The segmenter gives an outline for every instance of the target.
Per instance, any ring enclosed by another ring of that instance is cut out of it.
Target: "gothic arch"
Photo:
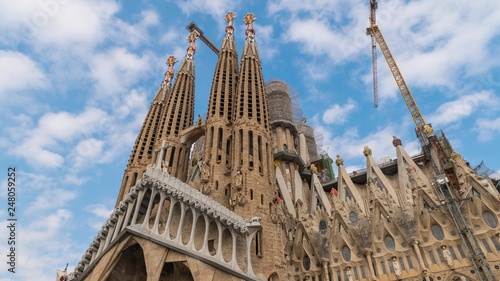
[[[476,280],[476,277],[478,276],[471,277],[467,275],[460,273],[452,273],[454,274],[450,274],[445,280],[446,281],[469,281]],[[466,279],[463,279],[464,278]]]
[[[146,267],[143,250],[139,244],[134,240],[134,244],[122,250],[120,256],[118,260],[111,271],[107,276],[106,281],[147,281],[147,274]]]
[[[163,265],[160,277],[158,280],[161,281],[175,280],[178,281],[194,281],[194,279],[191,271],[189,267],[186,262],[165,262]]]

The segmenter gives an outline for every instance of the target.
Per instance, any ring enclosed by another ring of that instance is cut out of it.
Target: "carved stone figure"
[[[242,175],[240,170],[238,170],[235,177],[235,186],[237,190],[241,190],[242,189],[243,175]]]
[[[236,196],[231,196],[229,199],[229,203],[230,207],[234,208],[237,204],[237,200]]]
[[[168,173],[168,163],[164,163],[166,162],[162,160],[162,170],[164,173]]]
[[[209,182],[210,176],[210,167],[205,163],[207,162],[201,161],[200,170],[201,168],[201,178],[202,182],[207,183]]]
[[[393,143],[394,147],[401,146],[402,144],[402,143],[401,139],[397,138],[398,137],[394,135],[393,138],[392,145]]]
[[[343,165],[344,163],[343,159],[339,156],[341,155],[336,155],[336,157],[337,157],[335,162],[337,166]]]
[[[208,195],[211,191],[211,189],[209,185],[205,184],[204,184],[202,188],[202,193],[206,195]]]
[[[442,249],[443,255],[446,261],[446,262],[450,268],[454,268],[454,262],[450,252],[449,251],[446,245],[442,245],[441,247]]]
[[[238,205],[242,206],[244,205],[246,201],[244,196],[241,192],[239,193],[238,193],[237,197],[237,201]]]
[[[201,126],[201,124],[202,120],[201,115],[198,114],[197,125],[197,126]]]
[[[399,278],[400,278],[402,273],[401,274],[401,269],[398,259],[397,261],[397,257],[393,256],[392,259],[392,263],[395,275]]]
[[[372,151],[368,146],[364,146],[363,153],[365,157],[370,156],[372,155]]]
[[[317,171],[317,167],[313,164],[310,165],[310,170],[311,174],[316,174],[318,170]]]
[[[349,281],[354,281],[354,278],[353,273],[350,266],[349,265],[346,269],[346,273],[348,280]]]

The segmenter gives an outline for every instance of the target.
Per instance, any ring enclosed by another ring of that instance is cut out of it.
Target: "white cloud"
[[[95,108],[88,108],[80,114],[72,114],[67,112],[47,113],[41,117],[36,128],[28,131],[19,145],[12,151],[18,156],[25,158],[27,162],[34,166],[38,166],[51,168],[60,167],[64,162],[64,158],[60,149],[59,144],[70,141],[85,134],[89,134],[98,128],[99,121],[105,118],[107,114],[103,111]]]
[[[381,128],[371,133],[361,136],[356,128],[349,129],[341,135],[333,136],[332,131],[326,127],[318,124],[313,127],[324,136],[324,147],[329,147],[330,155],[335,155],[339,154],[344,160],[346,166],[359,166],[360,162],[364,163],[364,159],[363,150],[365,145],[372,149],[373,156],[377,161],[385,157],[389,157],[393,159],[396,157],[395,149],[392,143],[393,135],[398,135],[399,138],[403,140],[403,146],[410,155],[415,155],[419,153],[420,148],[417,141],[405,142],[404,125],[402,126],[389,125],[384,128]]]
[[[476,126],[477,126],[474,130],[478,132],[479,132],[478,139],[479,141],[484,142],[491,140],[495,135],[500,133],[500,118],[497,118],[492,120],[481,118],[477,120],[476,121]]]
[[[173,1],[182,11],[188,15],[192,14],[197,12],[211,15],[216,21],[222,21],[224,16],[226,12],[230,10],[234,10],[235,6],[237,6],[237,1],[223,0],[214,0],[210,1],[200,0],[187,0],[183,1]]]
[[[133,46],[138,46],[139,44],[147,42],[149,39],[149,35],[147,31],[149,27],[157,25],[159,22],[159,18],[158,14],[154,11],[150,10],[146,10],[141,12],[140,16],[141,18],[139,22],[135,24],[131,24],[120,19],[116,19],[115,25],[116,29],[113,34],[114,40],[122,41],[124,40],[129,43]]]
[[[338,104],[332,104],[323,114],[323,116],[322,120],[327,124],[341,124],[345,123],[348,119],[348,114],[357,109],[357,104],[353,99],[349,98],[346,104],[342,105]]]
[[[141,57],[123,48],[114,48],[93,56],[92,60],[90,62],[90,74],[96,83],[97,90],[101,93],[100,98],[106,100],[108,94],[122,92],[135,83],[147,73],[145,73],[154,63],[154,57],[150,54],[145,54]]]
[[[47,78],[37,63],[24,54],[14,51],[10,51],[0,50],[0,97],[1,97],[8,93],[12,93],[12,91],[18,91],[30,89],[36,89],[45,88],[49,83]]]
[[[428,120],[430,120],[434,127],[447,125],[451,123],[459,121],[482,109],[489,108],[493,108],[500,103],[500,100],[488,91],[482,91],[471,94],[461,96],[456,100],[444,103],[438,107],[435,114],[429,116]]]
[[[109,217],[113,210],[114,209],[107,208],[106,205],[102,204],[95,204],[85,207],[86,211],[94,215],[94,217],[89,220],[90,226],[95,230],[100,230],[105,222]]]
[[[39,212],[44,210],[51,209],[60,208],[68,205],[68,202],[75,198],[76,198],[76,192],[62,189],[46,189],[39,193],[34,201],[27,206],[26,212],[31,214]]]
[[[25,41],[29,42],[33,41],[51,46],[79,48],[89,46],[93,46],[105,39],[106,25],[108,25],[113,15],[118,11],[119,7],[115,1],[86,1],[76,0],[68,1],[64,0],[52,1],[40,1],[20,0],[15,3],[7,1],[2,2],[0,9],[2,12],[4,27],[10,34],[10,40]]]

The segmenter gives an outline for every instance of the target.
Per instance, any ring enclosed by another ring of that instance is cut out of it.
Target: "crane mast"
[[[372,51],[372,63],[373,83],[374,103],[374,107],[377,108],[378,106],[378,94],[377,61],[377,55],[376,40],[375,38],[368,29],[367,31],[367,35],[371,35]],[[370,17],[370,21],[372,26],[376,24],[376,16],[377,2],[372,0],[370,3],[371,10]]]
[[[469,227],[459,203],[462,199],[459,192],[460,188],[458,178],[454,166],[450,161],[453,150],[443,133],[438,136],[425,121],[410,91],[382,34],[380,29],[376,23],[376,11],[378,5],[376,0],[370,0],[370,26],[367,30],[367,35],[372,36],[372,51],[375,107],[378,105],[376,51],[375,41],[378,44],[407,106],[416,125],[416,132],[424,150],[431,160],[437,179],[435,183],[444,200],[450,216],[453,223],[459,232],[471,260],[481,281],[494,281],[495,279],[486,258],[479,245],[477,239],[472,231]]]

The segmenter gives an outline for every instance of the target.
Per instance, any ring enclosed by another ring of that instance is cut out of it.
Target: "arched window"
[[[443,230],[441,226],[437,224],[433,224],[431,227],[431,231],[433,235],[436,239],[440,241],[444,239],[444,234]]]
[[[488,226],[492,228],[496,228],[498,224],[497,218],[490,212],[489,211],[485,211],[484,213],[483,211],[483,218]]]
[[[350,212],[349,214],[349,218],[350,222],[354,224],[355,223],[358,221],[358,217],[356,213],[354,212]]]
[[[388,251],[393,252],[395,249],[395,242],[394,238],[391,235],[387,235],[385,238],[385,244]]]
[[[344,246],[342,250],[342,255],[345,261],[347,261],[347,262],[351,260],[351,252],[349,247],[348,246]]]
[[[326,230],[327,228],[327,224],[325,220],[321,220],[319,224],[319,230],[322,232]]]
[[[308,255],[305,255],[303,259],[303,266],[305,270],[310,270],[310,257],[309,259]]]

